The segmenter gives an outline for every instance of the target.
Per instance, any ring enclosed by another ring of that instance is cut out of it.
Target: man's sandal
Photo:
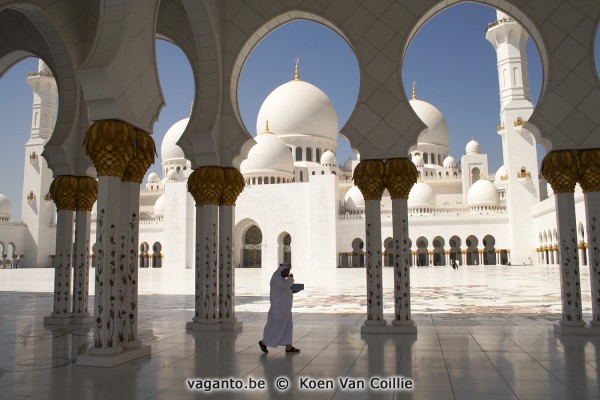
[[[261,341],[258,342],[258,343],[262,352],[267,353],[268,353],[268,350],[266,345]]]
[[[300,352],[300,349],[298,349],[292,346],[291,348],[285,350],[286,352],[291,353],[296,353]]]

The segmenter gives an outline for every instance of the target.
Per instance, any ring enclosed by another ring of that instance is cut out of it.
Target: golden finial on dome
[[[415,100],[416,98],[416,90],[415,85],[416,87],[416,83],[417,82],[413,81],[412,86],[412,99]]]
[[[295,69],[294,80],[298,81],[299,80],[300,80],[299,74],[299,70],[298,65],[300,60],[298,59],[300,58],[296,58],[295,61]]]
[[[272,132],[271,133],[269,129],[269,125],[268,118],[266,121],[264,133],[263,131],[262,134],[271,134]]]

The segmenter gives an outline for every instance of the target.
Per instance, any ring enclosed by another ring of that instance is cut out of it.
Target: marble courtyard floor
[[[239,332],[193,333],[185,330],[185,323],[193,317],[193,271],[140,270],[139,338],[153,348],[151,356],[109,369],[75,366],[76,355],[84,351],[94,336],[90,326],[44,327],[42,318],[49,314],[52,306],[53,270],[0,270],[0,399],[183,399],[196,397],[220,399],[467,399],[514,400],[600,399],[600,335],[556,335],[552,327],[560,318],[560,279],[557,268],[548,266],[476,267],[453,269],[444,267],[411,268],[412,310],[418,329],[417,335],[361,335],[360,328],[365,318],[365,269],[339,270],[327,273],[310,270],[293,270],[296,281],[305,283],[307,289],[294,297],[294,344],[303,351],[294,355],[286,354],[281,347],[262,354],[258,347],[268,308],[268,281],[272,271],[236,270],[236,310],[244,328]],[[383,279],[386,318],[390,321],[393,310],[393,270],[385,268]],[[588,273],[584,267],[581,275],[583,318],[589,322],[591,311]],[[237,390],[205,390],[211,378],[230,378],[229,383],[242,386]],[[366,387],[350,390],[342,385],[348,378],[358,386],[363,382]],[[265,383],[265,389],[245,387]],[[283,392],[276,387],[287,383],[289,387]],[[391,388],[381,388],[381,382],[390,382]],[[405,386],[410,380],[414,387],[409,391]],[[189,384],[203,388],[190,391]],[[326,387],[320,390],[312,387],[319,384]]]

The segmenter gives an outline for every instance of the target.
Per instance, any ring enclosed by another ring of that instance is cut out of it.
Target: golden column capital
[[[98,183],[96,179],[89,177],[82,176],[77,178],[77,186],[76,201],[77,211],[92,211],[93,205],[96,202],[98,194]]]
[[[578,153],[580,170],[579,181],[581,187],[584,193],[591,192],[596,192],[600,191],[600,149],[586,149],[588,150],[583,150]]]
[[[50,185],[49,192],[52,199],[56,205],[58,211],[76,211],[77,176],[57,176]]]
[[[98,176],[109,176],[122,177],[129,164],[134,152],[135,140],[135,128],[128,123],[118,120],[101,120],[93,123],[87,130],[84,142],[84,148],[86,153],[91,159],[96,169]]]
[[[229,205],[234,206],[239,195],[243,191],[245,184],[243,176],[239,170],[235,168],[223,168],[224,177],[220,202],[220,205]]]
[[[403,159],[390,159],[385,162],[385,174],[386,186],[392,199],[408,199],[409,194],[412,187],[417,181],[418,176],[415,164],[410,160],[402,158]]]
[[[155,159],[156,151],[155,143],[151,135],[144,131],[136,129],[134,134],[135,142],[134,153],[123,175],[123,182],[133,182],[142,183],[144,176],[150,165],[154,163]]]
[[[541,165],[541,170],[542,174],[550,184],[555,193],[573,193],[579,176],[579,160],[575,151],[569,150],[563,150],[559,151],[553,151],[547,154],[544,158]]]
[[[196,170],[189,176],[188,183],[188,190],[194,198],[197,207],[205,205],[219,205],[223,188],[224,174],[222,167],[212,166],[208,166],[206,167],[201,167]]]
[[[385,189],[385,168],[382,160],[364,160],[357,165],[355,169],[353,178],[356,185],[362,193],[365,200],[380,200]]]

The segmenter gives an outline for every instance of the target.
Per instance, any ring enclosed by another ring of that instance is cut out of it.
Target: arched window
[[[298,147],[297,147],[295,151],[296,153],[296,161],[302,161],[302,148]]]
[[[320,162],[321,156],[321,151],[318,147],[316,150],[316,153],[315,162]]]
[[[471,184],[473,184],[479,180],[481,172],[480,172],[479,168],[476,167],[471,170]]]
[[[284,237],[283,242],[283,262],[290,263],[291,265],[291,236],[288,234]]]
[[[261,230],[255,225],[254,225],[249,228],[244,236],[244,245],[243,264],[242,264],[244,268],[260,268],[262,265],[262,239],[263,239]]]
[[[306,147],[306,161],[313,161],[313,153],[312,148],[308,147],[307,149]]]

